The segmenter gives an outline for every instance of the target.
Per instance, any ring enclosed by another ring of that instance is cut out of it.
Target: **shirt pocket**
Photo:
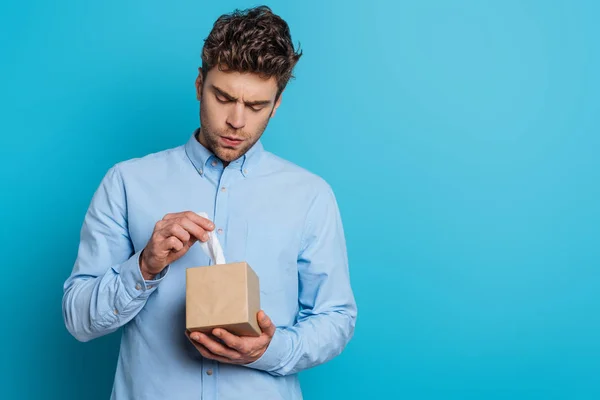
[[[298,242],[295,228],[286,224],[286,221],[262,220],[250,220],[246,221],[246,242],[245,257],[247,262],[259,277],[261,292],[267,295],[283,292],[293,293],[297,290],[298,280],[297,260],[298,248]]]

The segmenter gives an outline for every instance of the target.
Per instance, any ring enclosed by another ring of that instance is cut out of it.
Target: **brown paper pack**
[[[186,334],[196,331],[210,334],[214,328],[222,328],[238,336],[260,336],[261,330],[257,321],[257,314],[260,310],[260,292],[259,279],[248,263],[243,262],[188,268],[186,272]]]

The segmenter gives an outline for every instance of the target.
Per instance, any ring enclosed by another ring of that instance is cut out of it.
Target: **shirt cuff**
[[[129,259],[120,265],[118,272],[125,290],[132,299],[139,298],[147,298],[154,291],[166,276],[168,272],[169,266],[168,266],[152,280],[145,280],[141,272],[139,264],[140,250]]]
[[[243,366],[264,371],[271,372],[279,368],[290,352],[292,346],[290,337],[282,330],[278,328],[275,333],[267,349],[259,359]]]

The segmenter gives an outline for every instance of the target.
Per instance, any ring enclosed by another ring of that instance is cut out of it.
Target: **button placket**
[[[215,211],[214,222],[216,227],[215,231],[219,236],[219,240],[225,252],[226,244],[226,234],[228,215],[228,202],[229,190],[225,189],[230,186],[230,181],[232,177],[232,169],[226,168],[223,172],[219,181],[219,186],[221,189],[216,191]]]
[[[211,399],[216,397],[217,390],[215,377],[216,365],[212,360],[204,359],[203,362],[203,370],[205,377],[203,380],[202,389],[202,398]]]

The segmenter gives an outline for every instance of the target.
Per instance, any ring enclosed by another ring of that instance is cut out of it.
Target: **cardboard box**
[[[210,266],[187,268],[186,273],[186,332],[189,338],[189,333],[196,331],[210,334],[215,327],[223,328],[238,336],[260,336],[261,330],[257,321],[257,314],[260,310],[260,289],[258,276],[246,262],[219,264]]]

